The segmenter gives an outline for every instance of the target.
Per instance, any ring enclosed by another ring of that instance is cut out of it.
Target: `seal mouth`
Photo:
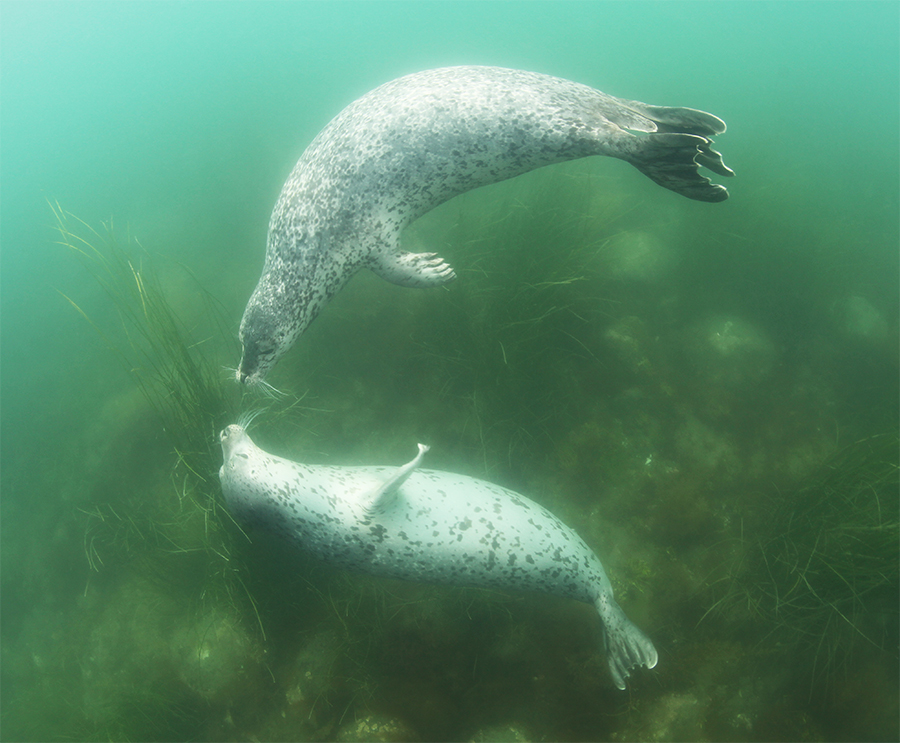
[[[262,382],[267,372],[271,365],[264,356],[258,353],[252,354],[245,348],[240,362],[235,372],[235,379],[243,385],[254,386]]]
[[[235,379],[241,384],[249,387],[253,387],[263,382],[263,375],[257,370],[248,372],[239,367],[235,372]]]
[[[254,386],[262,383],[267,374],[275,364],[280,355],[277,345],[268,343],[264,345],[257,342],[250,341],[243,343],[243,350],[240,362],[236,371],[236,379],[241,383],[248,386]]]

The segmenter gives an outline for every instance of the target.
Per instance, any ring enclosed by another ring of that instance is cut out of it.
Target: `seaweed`
[[[748,615],[758,621],[766,648],[778,645],[808,659],[797,667],[813,685],[830,688],[866,648],[897,658],[900,623],[897,601],[900,585],[900,486],[897,433],[888,433],[861,439],[837,452],[802,487],[777,497],[759,539],[744,543],[731,567],[726,591],[709,612],[731,618]]]
[[[228,346],[225,315],[220,306],[184,266],[202,303],[207,324],[213,328],[211,336],[198,341],[176,312],[162,285],[152,256],[127,230],[121,236],[110,221],[97,230],[56,204],[51,204],[60,244],[73,252],[101,288],[115,310],[119,327],[104,327],[68,295],[63,297],[97,331],[128,372],[172,444],[170,486],[162,489],[150,481],[151,463],[139,463],[144,486],[152,492],[105,492],[97,495],[90,506],[81,510],[88,516],[85,532],[85,552],[92,571],[99,572],[104,565],[139,566],[144,576],[180,586],[207,602],[222,592],[231,606],[251,597],[244,586],[243,568],[233,557],[233,538],[241,532],[219,500],[216,475],[221,457],[217,433],[226,423],[236,420],[243,393],[214,362],[218,348]]]

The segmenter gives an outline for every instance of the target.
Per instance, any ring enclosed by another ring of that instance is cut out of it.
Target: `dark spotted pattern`
[[[372,495],[397,470],[386,467],[341,467],[301,465],[269,454],[256,447],[241,427],[232,424],[221,433],[224,461],[219,475],[227,505],[236,519],[248,525],[261,527],[292,540],[324,560],[344,567],[396,578],[463,585],[535,590],[594,604],[603,619],[612,675],[622,689],[629,670],[637,665],[655,666],[656,654],[651,642],[627,619],[613,599],[611,585],[598,558],[582,539],[543,507],[507,489],[466,476],[430,470],[414,470],[384,508],[374,508]]]
[[[360,267],[368,267],[386,279],[405,286],[437,286],[455,277],[451,268],[434,253],[400,253],[400,231],[413,220],[458,194],[557,162],[601,154],[626,160],[661,185],[694,199],[717,202],[727,198],[727,191],[698,173],[698,164],[724,176],[732,174],[711,146],[711,136],[725,130],[724,122],[712,115],[690,109],[657,107],[612,97],[588,86],[545,75],[499,68],[467,66],[419,72],[382,85],[348,106],[320,132],[303,154],[285,184],[270,219],[264,272],[246,308],[239,332],[244,349],[237,378],[246,383],[258,383],[312,321],[322,307]],[[648,133],[637,137],[626,130]]]

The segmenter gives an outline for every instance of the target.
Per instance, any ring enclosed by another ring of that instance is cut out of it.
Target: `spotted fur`
[[[235,518],[248,526],[264,528],[291,540],[322,559],[342,567],[395,578],[441,583],[540,591],[593,604],[602,618],[610,672],[616,685],[623,690],[631,669],[637,666],[655,667],[658,655],[651,641],[627,618],[614,599],[611,585],[599,559],[580,537],[545,508],[510,490],[463,475],[417,468],[427,448],[421,445],[418,456],[402,468],[314,466],[292,462],[260,450],[239,425],[230,425],[220,435],[224,458],[220,478],[227,506]]]
[[[401,253],[400,233],[411,221],[458,194],[554,163],[598,154],[624,159],[661,185],[696,200],[722,201],[728,192],[699,173],[700,164],[720,175],[733,175],[711,145],[711,136],[725,131],[724,121],[694,109],[657,107],[613,97],[584,85],[545,75],[493,67],[462,66],[420,72],[384,84],[348,106],[319,133],[300,158],[283,188],[271,217],[263,273],[246,307],[239,334],[244,349],[236,378],[247,384],[259,383],[316,316],[322,307],[360,267],[367,267],[389,281],[405,286],[439,286],[456,276],[448,264],[434,253]]]

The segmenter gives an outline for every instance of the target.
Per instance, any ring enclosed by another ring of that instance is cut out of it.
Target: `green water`
[[[2,533],[0,736],[5,740],[473,740],[896,740],[898,735],[897,492],[900,6],[891,2],[18,3],[0,4],[0,346]],[[262,403],[223,378],[239,359],[237,324],[262,267],[268,218],[282,184],[305,146],[342,107],[380,83],[416,70],[455,64],[501,65],[567,77],[628,99],[709,110],[729,124],[715,144],[735,173],[725,204],[694,203],[658,187],[623,162],[600,158],[555,166],[457,198],[418,221],[403,238],[412,249],[439,250],[460,276],[447,290],[407,291],[361,273],[334,299],[268,379],[286,393],[254,422],[253,436],[269,451],[307,462],[397,464],[410,460],[417,440],[432,444],[427,466],[479,476],[523,493],[552,509],[600,554],[625,612],[652,637],[661,655],[657,669],[636,673],[626,694],[611,686],[592,608],[547,597],[408,584],[345,574],[256,536],[248,543],[217,505],[215,426]],[[173,392],[139,385],[159,348],[144,354],[116,304],[54,230],[53,203],[85,222],[68,222],[83,237],[108,225],[146,278],[155,276],[192,356],[213,369],[212,400],[191,426],[172,412]]]

